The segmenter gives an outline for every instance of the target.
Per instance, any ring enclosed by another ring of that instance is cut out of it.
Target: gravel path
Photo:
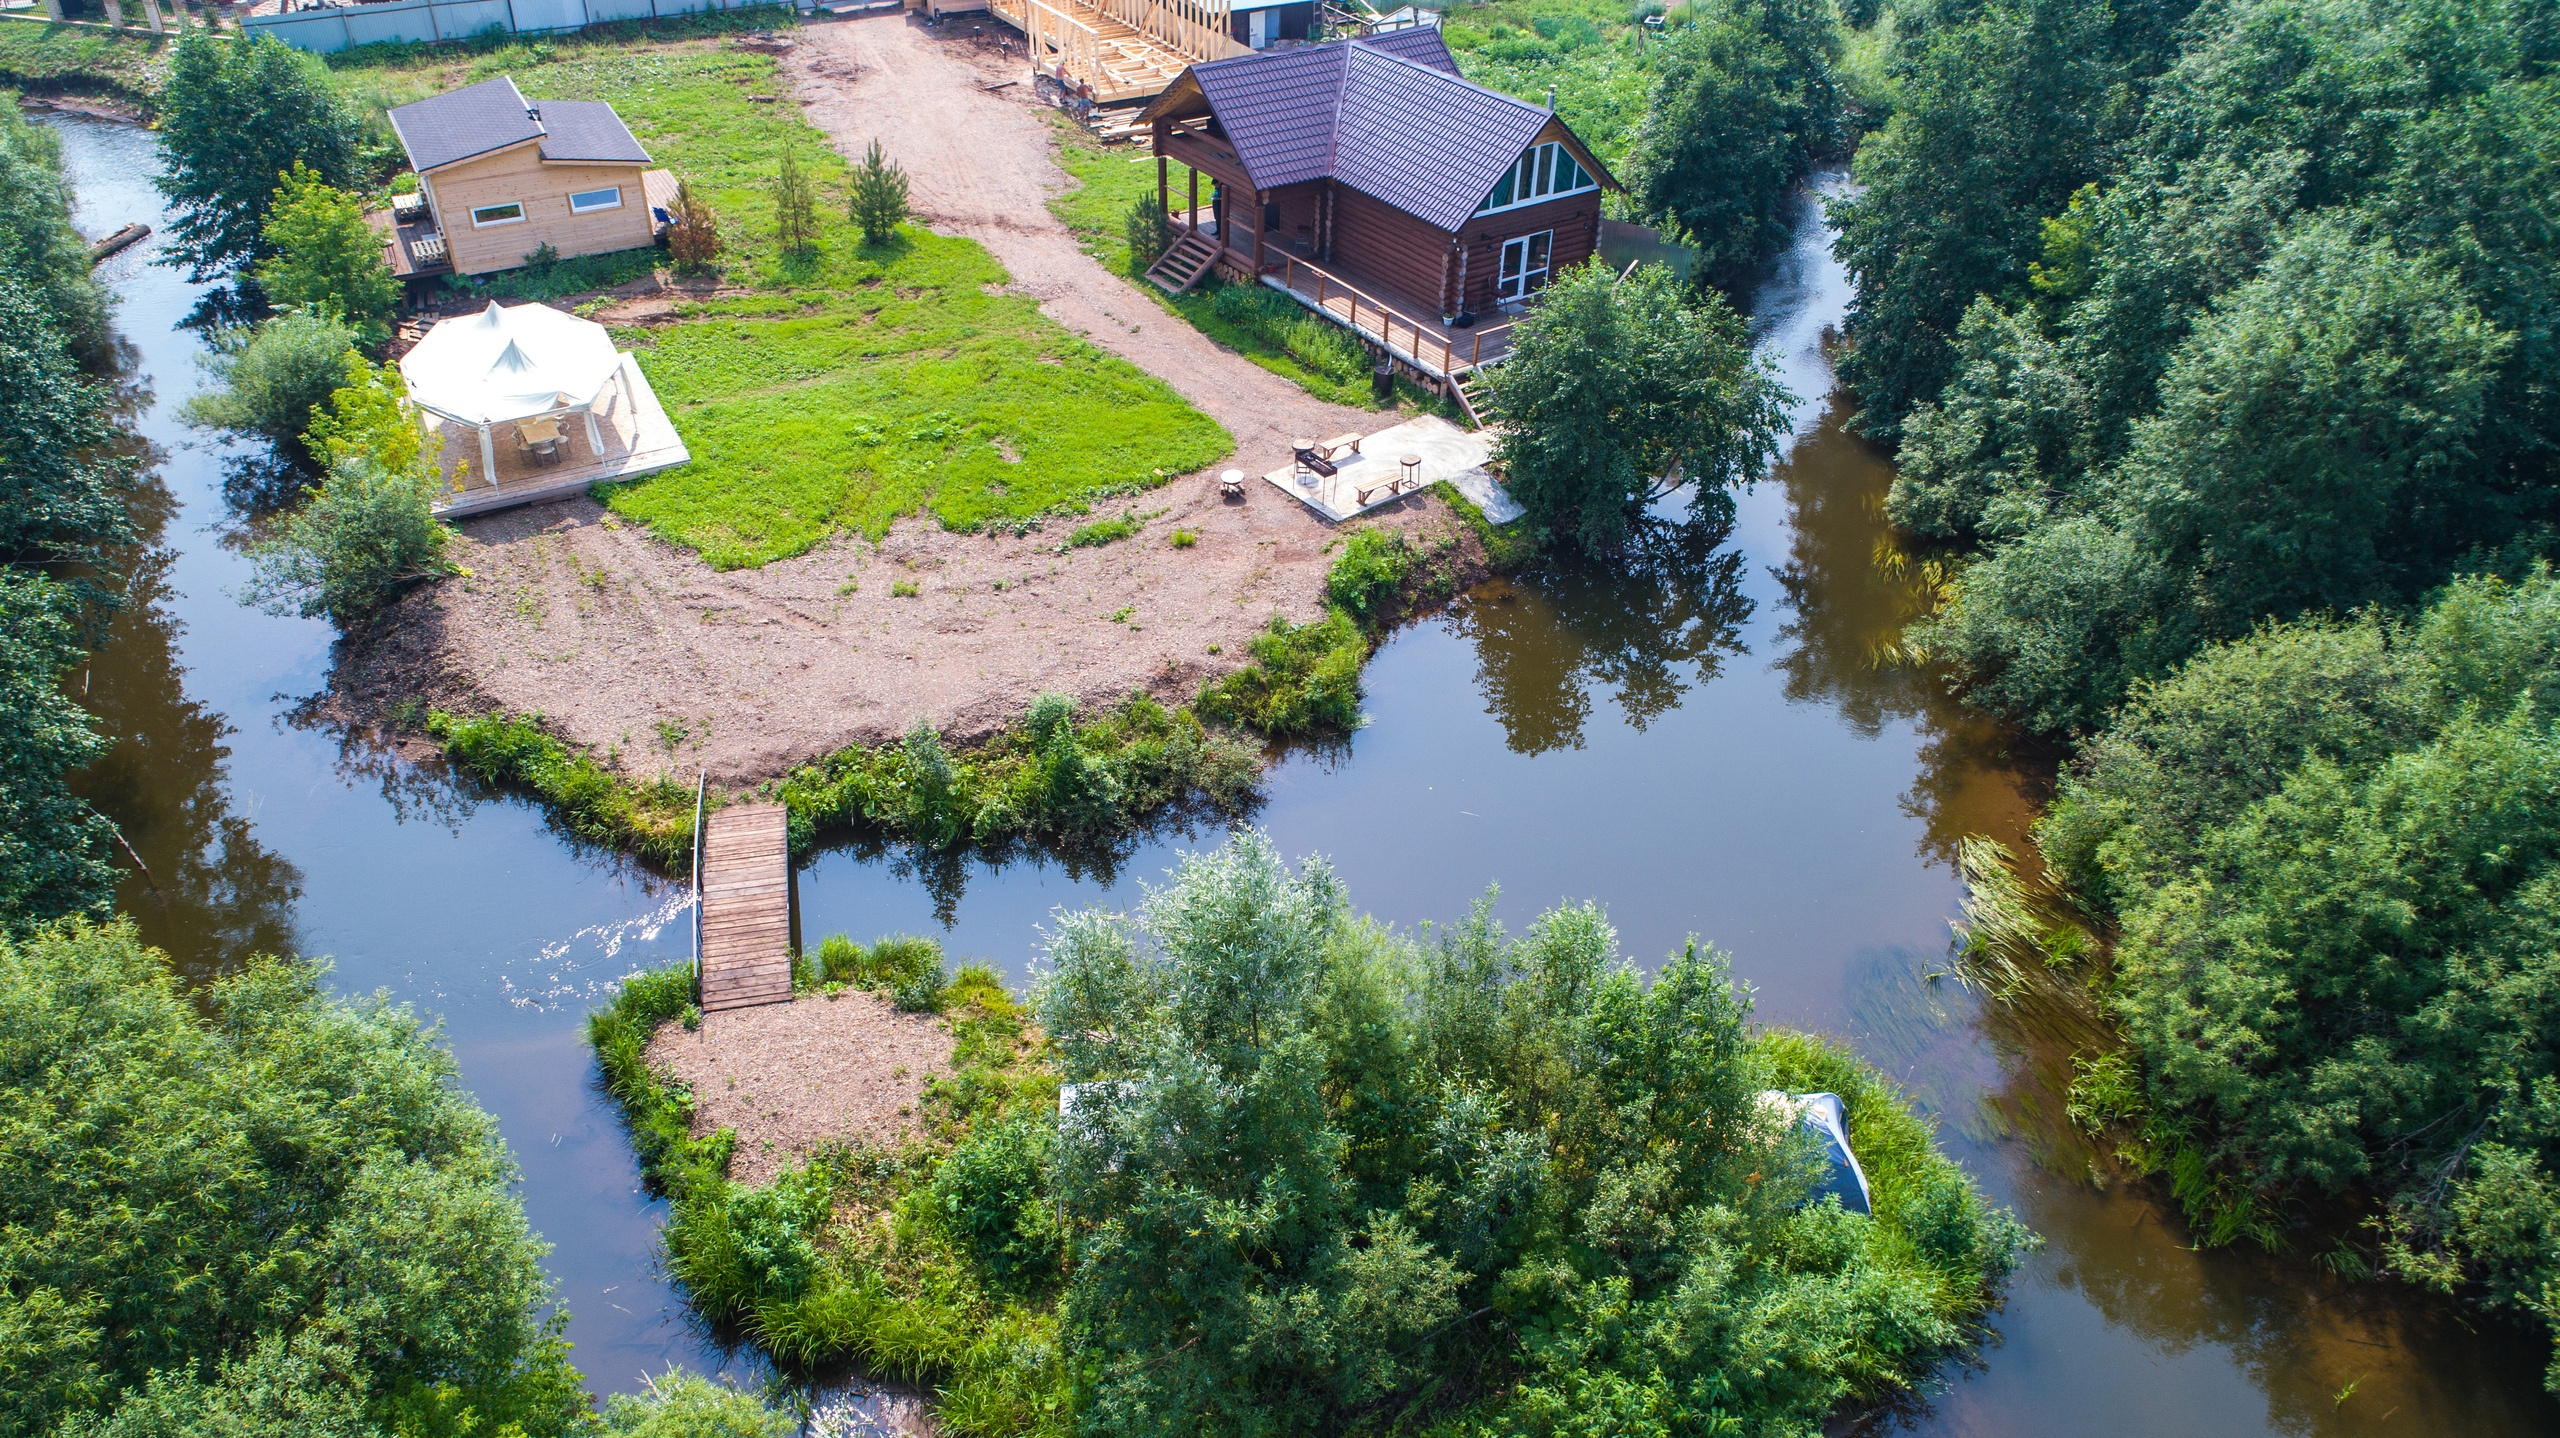
[[[955,1042],[933,1015],[903,1013],[871,993],[848,989],[835,995],[704,1014],[698,1031],[665,1024],[647,1048],[647,1063],[691,1084],[695,1099],[694,1130],[704,1136],[726,1126],[738,1135],[729,1173],[741,1183],[761,1184],[830,1141],[886,1145],[912,1123],[928,1077],[948,1072]]]

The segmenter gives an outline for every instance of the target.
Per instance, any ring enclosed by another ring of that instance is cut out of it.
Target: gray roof
[[[544,159],[647,162],[649,158],[609,104],[589,101],[551,101],[538,108],[528,104],[511,78],[503,76],[389,110],[388,117],[415,170],[424,172],[532,140],[541,139],[540,151]]]
[[[1548,110],[1463,80],[1437,28],[1418,27],[1350,40],[1259,52],[1196,64],[1190,69],[1244,170],[1260,190],[1323,178],[1334,178],[1447,231],[1459,229],[1553,116]]]

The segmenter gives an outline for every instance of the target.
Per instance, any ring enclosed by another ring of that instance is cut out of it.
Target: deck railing
[[[1484,354],[1487,339],[1507,340],[1508,323],[1471,330],[1468,345],[1461,346],[1440,326],[1425,326],[1312,262],[1284,254],[1280,288],[1326,317],[1375,337],[1388,353],[1449,378],[1500,360],[1508,346],[1497,342],[1493,355]],[[1348,318],[1328,307],[1328,301],[1342,301],[1348,304]],[[1301,271],[1312,280],[1312,291],[1300,289]],[[1410,343],[1400,349],[1397,342],[1399,325]]]

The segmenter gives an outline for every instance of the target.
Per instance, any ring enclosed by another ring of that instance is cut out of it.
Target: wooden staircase
[[[1499,410],[1486,383],[1487,368],[1483,366],[1473,366],[1451,376],[1451,389],[1469,420],[1479,429],[1490,428],[1500,421]]]
[[[1188,290],[1212,267],[1218,252],[1217,242],[1203,232],[1189,231],[1182,234],[1144,276],[1170,295],[1178,295]]]

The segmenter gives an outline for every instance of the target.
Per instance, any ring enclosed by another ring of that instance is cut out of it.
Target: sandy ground
[[[727,1126],[738,1135],[729,1173],[740,1182],[759,1185],[829,1142],[887,1144],[912,1123],[928,1077],[949,1072],[954,1040],[933,1015],[903,1013],[867,991],[845,990],[832,997],[810,996],[792,1002],[705,1014],[697,1032],[671,1023],[663,1027],[646,1050],[649,1065],[690,1083],[695,1097],[695,1133],[705,1135]]]
[[[1084,255],[1044,202],[1069,180],[1052,162],[1050,124],[1022,83],[989,94],[978,87],[1019,73],[990,48],[944,40],[902,15],[805,26],[783,61],[813,120],[851,157],[877,136],[913,177],[916,209],[938,229],[980,238],[1051,317],[1169,382],[1238,437],[1237,455],[1132,501],[1107,501],[1095,514],[1153,514],[1140,535],[1105,547],[1058,552],[1066,525],[1021,537],[952,535],[928,519],[901,523],[878,545],[845,536],[796,559],[723,574],[582,498],[464,521],[454,557],[473,572],[411,596],[344,658],[334,688],[349,717],[379,721],[409,704],[539,714],[566,739],[608,753],[628,775],[707,770],[717,782],[751,783],[852,743],[892,739],[921,717],[961,742],[999,731],[1050,689],[1097,709],[1141,690],[1173,703],[1246,660],[1246,643],[1276,612],[1297,623],[1316,617],[1336,529],[1256,479],[1242,501],[1221,498],[1213,471],[1233,466],[1255,475],[1284,464],[1292,436],[1379,431],[1398,419],[1327,404],[1206,339]],[[1437,534],[1465,532],[1440,502],[1420,494],[1363,519]],[[1166,542],[1177,526],[1198,536],[1187,549]]]

